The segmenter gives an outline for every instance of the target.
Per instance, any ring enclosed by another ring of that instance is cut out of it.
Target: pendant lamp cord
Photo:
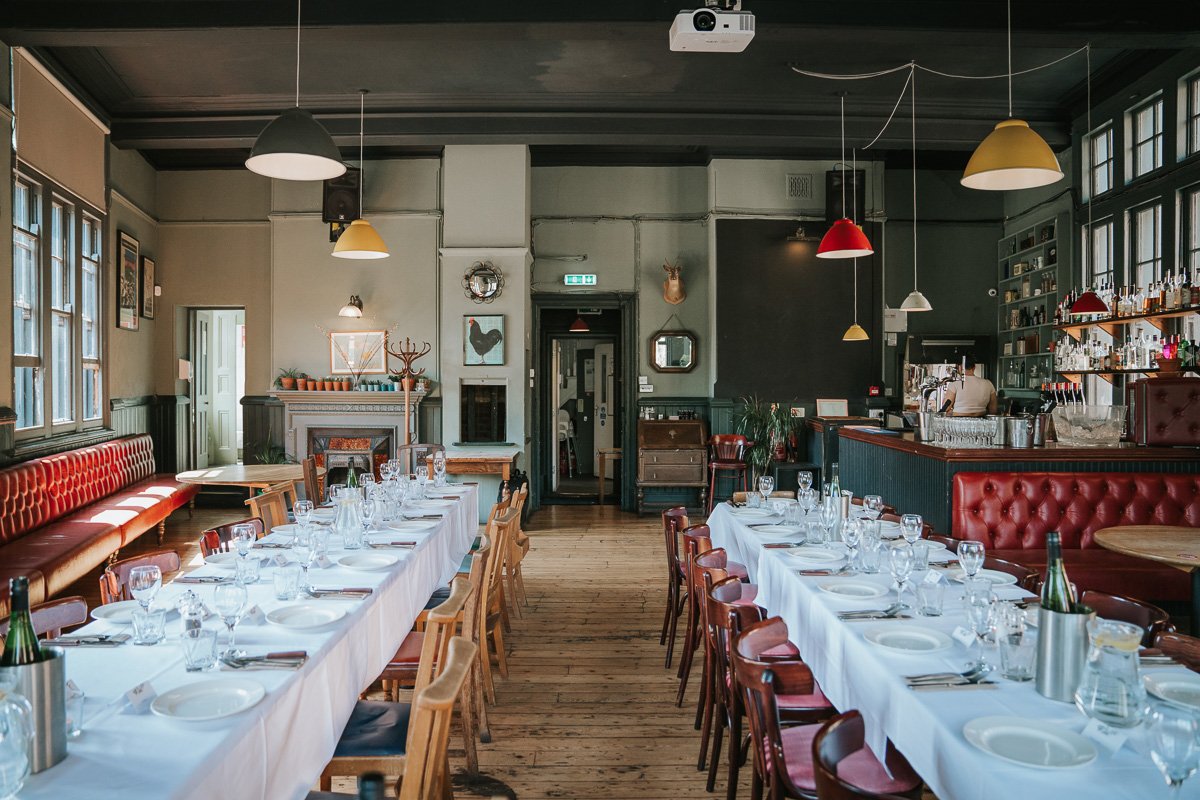
[[[917,290],[917,160],[915,116],[916,96],[916,83],[914,70],[911,83],[911,129],[912,163],[913,178],[912,182],[913,234],[912,238],[914,277],[914,292]]]
[[[295,106],[299,108],[300,86],[300,67],[301,25],[301,6],[302,0],[297,0],[297,22],[296,45],[295,89]]]
[[[359,213],[361,218],[363,211],[363,179],[365,171],[364,154],[364,129],[365,107],[365,96],[368,91],[364,89],[360,91],[360,129],[359,136],[360,140],[359,179]]]
[[[1086,267],[1090,272],[1094,259],[1093,249],[1094,245],[1092,227],[1093,223],[1092,212],[1092,199],[1094,194],[1093,175],[1091,165],[1093,155],[1092,132],[1092,115],[1090,53],[1090,41],[1086,50],[1087,123],[1086,148],[1086,158],[1082,160],[1088,169],[1088,201],[1087,205],[1088,217],[1088,245],[1086,249],[1088,263]]]
[[[1006,6],[1007,10],[1007,46],[1008,68],[1008,77],[1007,81],[1008,89],[1008,115],[1010,119],[1013,115],[1012,106],[1012,34],[1011,11],[1011,0],[1007,0]]]
[[[844,164],[845,134],[844,103],[844,93],[841,94],[840,101],[840,115],[841,137],[841,159],[840,168],[843,174],[841,184],[841,203],[844,217],[849,216],[845,214],[845,187]]]
[[[856,149],[852,147],[852,164],[853,198],[852,200],[853,206],[852,212],[854,215],[853,219],[857,225],[856,215],[857,211],[857,184]],[[853,258],[853,310],[854,324],[857,325],[857,257]]]

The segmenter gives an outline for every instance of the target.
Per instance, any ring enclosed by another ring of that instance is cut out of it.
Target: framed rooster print
[[[501,366],[505,364],[504,315],[466,315],[464,319],[464,365],[470,366],[483,365],[492,365]]]

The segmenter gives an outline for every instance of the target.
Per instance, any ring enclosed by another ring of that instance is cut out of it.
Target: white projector
[[[671,51],[718,52],[743,52],[754,36],[755,30],[754,13],[737,10],[729,11],[714,7],[693,10],[682,10],[676,15],[670,30],[669,40]]]

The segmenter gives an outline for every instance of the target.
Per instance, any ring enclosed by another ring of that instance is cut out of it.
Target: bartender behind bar
[[[947,388],[943,410],[954,416],[979,417],[996,413],[998,404],[996,389],[990,380],[975,375],[976,364],[973,358],[968,357],[963,360],[963,377],[958,388]]]

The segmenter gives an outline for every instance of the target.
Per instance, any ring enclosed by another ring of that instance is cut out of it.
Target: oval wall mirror
[[[503,275],[500,269],[489,261],[474,263],[464,276],[462,283],[467,297],[478,303],[489,303],[496,299],[502,292],[504,281]]]
[[[650,340],[649,359],[652,366],[657,372],[672,373],[686,373],[695,368],[698,357],[698,340],[694,333],[684,330],[663,330],[654,334]]]

